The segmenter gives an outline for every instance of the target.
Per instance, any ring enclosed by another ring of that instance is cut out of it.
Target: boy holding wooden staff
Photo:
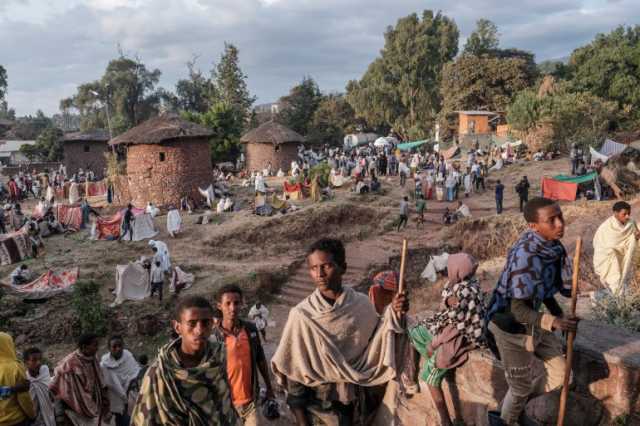
[[[558,292],[567,298],[571,296],[572,265],[560,240],[564,234],[564,221],[561,209],[555,201],[544,198],[534,198],[527,203],[524,209],[524,215],[529,227],[509,251],[505,267],[494,291],[486,317],[488,343],[496,355],[502,360],[509,389],[502,403],[500,412],[489,412],[490,425],[515,425],[524,420],[522,416],[527,402],[532,398],[556,389],[563,384],[565,364],[560,337],[553,334],[554,330],[573,332],[577,330],[578,318],[565,318],[561,309],[554,297]],[[536,357],[544,363],[545,374],[537,378],[532,377],[532,364]],[[539,310],[544,303],[548,313],[543,313]]]

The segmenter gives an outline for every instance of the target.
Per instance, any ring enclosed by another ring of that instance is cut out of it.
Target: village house
[[[211,182],[212,170],[209,138],[212,134],[210,129],[182,119],[174,114],[163,114],[142,123],[110,141],[109,145],[126,151],[126,172],[131,203],[137,207],[145,207],[149,201],[159,206],[179,205],[181,198],[186,196],[199,197],[198,187],[206,188]]]
[[[509,127],[505,122],[504,113],[499,112],[472,110],[466,110],[464,111],[455,111],[458,115],[458,126],[457,130],[458,142],[461,146],[467,147],[471,147],[476,143],[481,146],[488,144],[496,139],[503,139],[507,137],[509,132]]]
[[[27,164],[31,161],[20,151],[20,147],[24,145],[36,145],[36,140],[0,140],[0,163],[4,166],[15,166]]]
[[[265,169],[270,163],[274,172],[281,168],[285,173],[289,170],[291,162],[298,158],[298,146],[304,142],[304,137],[296,132],[280,124],[273,121],[269,121],[254,129],[245,134],[241,139],[241,143],[245,145],[246,167],[247,171],[261,170]]]
[[[104,178],[107,163],[105,154],[109,151],[108,140],[109,142],[109,133],[105,130],[95,130],[90,132],[79,132],[69,133],[63,136],[62,140],[63,146],[63,162],[66,168],[67,174],[70,176],[77,173],[79,169],[92,170],[98,180]]]

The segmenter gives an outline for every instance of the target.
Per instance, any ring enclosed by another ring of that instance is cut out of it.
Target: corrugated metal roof
[[[473,110],[470,110],[466,111],[453,111],[460,114],[471,115],[497,115],[497,113],[495,112],[487,111]]]
[[[0,140],[0,152],[14,152],[18,151],[22,145],[35,145],[37,141],[33,140]]]

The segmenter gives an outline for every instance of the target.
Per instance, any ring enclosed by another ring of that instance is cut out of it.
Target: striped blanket
[[[80,230],[82,223],[82,209],[77,205],[63,205],[59,204],[54,208],[54,212],[57,219],[61,224],[71,229],[76,231]]]
[[[31,241],[28,236],[27,232],[22,230],[0,236],[0,265],[8,265],[19,262],[31,256],[32,250]]]
[[[42,299],[49,298],[62,293],[71,291],[73,285],[77,282],[79,274],[79,267],[69,269],[56,272],[50,270],[43,274],[35,280],[30,283],[18,286],[3,284],[9,291],[25,299]]]

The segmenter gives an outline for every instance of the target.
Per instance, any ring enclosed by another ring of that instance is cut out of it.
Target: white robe
[[[248,318],[255,323],[257,329],[262,330],[266,328],[268,323],[269,311],[263,303],[260,308],[257,308],[257,305],[253,305],[249,311]]]
[[[594,253],[593,257],[594,269],[603,284],[615,295],[622,295],[626,289],[628,281],[633,270],[633,261],[637,245],[637,241],[635,238],[635,233],[637,229],[636,223],[631,218],[624,226],[613,216],[601,224],[595,233],[593,241]]]
[[[117,360],[113,358],[109,352],[104,354],[101,359],[100,365],[104,379],[104,384],[108,390],[108,395],[110,403],[110,411],[113,413],[123,414],[128,400],[128,396],[127,392],[131,382],[136,379],[140,370],[140,366],[133,356],[128,350],[124,349],[121,357]]]
[[[70,184],[69,191],[69,203],[72,204],[78,203],[80,199],[79,192],[79,185],[74,182]]]
[[[170,234],[175,233],[180,231],[182,220],[179,212],[177,209],[173,209],[168,212],[167,217],[167,230]]]
[[[150,214],[152,217],[156,217],[159,214],[160,210],[156,207],[152,205],[149,203],[146,208],[146,213]]]
[[[168,272],[171,268],[170,256],[167,245],[163,242],[155,240],[150,240],[149,245],[157,248],[157,255],[161,260],[161,266],[164,272]]]
[[[36,409],[37,417],[33,424],[35,426],[54,426],[56,425],[53,400],[49,390],[49,385],[52,379],[51,378],[49,368],[45,365],[41,365],[38,376],[36,377],[31,376],[30,372],[27,369],[27,378],[30,384],[29,391],[32,400]]]

